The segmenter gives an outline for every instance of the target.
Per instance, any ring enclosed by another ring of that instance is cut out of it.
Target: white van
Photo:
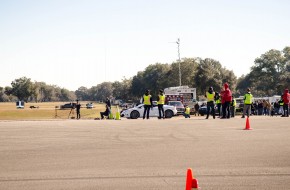
[[[24,101],[17,101],[16,104],[16,108],[19,109],[24,109],[24,103],[25,105]]]

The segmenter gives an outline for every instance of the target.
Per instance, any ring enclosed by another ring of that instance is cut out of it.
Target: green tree
[[[75,91],[75,94],[78,100],[84,101],[86,100],[90,100],[89,96],[89,92],[87,88],[83,86],[82,86],[78,88],[79,89]]]
[[[233,72],[226,69],[222,67],[222,66],[218,61],[208,58],[207,58],[203,60],[200,60],[200,64],[198,65],[196,73],[194,77],[198,95],[203,95],[207,91],[209,87],[213,87],[215,91],[219,91],[223,88],[223,84],[227,81],[230,85],[230,89],[234,89],[237,81],[237,79]]]
[[[127,101],[132,99],[131,91],[132,79],[129,79],[123,78],[121,82],[117,81],[116,80],[113,84],[112,82],[113,92],[113,96],[116,98],[114,99],[119,99]]]
[[[113,87],[111,82],[104,82],[100,84],[99,84],[96,86],[91,87],[89,90],[89,96],[91,100],[101,101],[105,101],[107,97],[112,97],[113,93]]]
[[[9,97],[5,92],[5,88],[1,87],[0,88],[0,102],[8,102],[9,101]]]
[[[30,78],[22,77],[23,78],[16,79],[11,83],[12,89],[11,94],[16,96],[19,100],[23,100],[27,102],[29,98],[32,94],[32,83]]]
[[[250,73],[240,79],[237,87],[238,91],[245,91],[246,88],[249,87],[252,89],[252,93],[256,96],[271,96],[276,94],[281,95],[285,87],[286,89],[290,82],[289,64],[290,62],[290,47],[286,47],[281,51],[275,50],[273,49],[263,54],[259,57],[255,59],[255,64],[251,68]]]

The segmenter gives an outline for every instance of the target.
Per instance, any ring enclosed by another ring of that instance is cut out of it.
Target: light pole
[[[179,86],[181,86],[181,70],[180,65],[181,61],[180,56],[180,40],[178,37],[178,40],[176,42],[178,46],[178,57],[179,71]]]

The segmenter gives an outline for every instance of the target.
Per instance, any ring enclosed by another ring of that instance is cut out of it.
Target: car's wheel
[[[135,110],[131,112],[130,117],[132,119],[136,119],[140,117],[140,113],[137,111]]]
[[[165,113],[165,118],[169,118],[173,117],[173,111],[171,110],[166,110]]]

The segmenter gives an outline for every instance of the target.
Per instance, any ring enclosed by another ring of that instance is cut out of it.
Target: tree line
[[[59,101],[72,101],[78,99],[82,101],[105,101],[106,97],[113,97],[116,99],[138,101],[146,89],[150,89],[153,96],[157,96],[159,89],[175,86],[179,86],[179,63],[175,62],[171,64],[156,63],[147,66],[144,71],[140,71],[130,79],[124,78],[120,81],[110,82],[104,82],[88,88],[81,86],[75,91],[70,91],[64,88],[61,88],[55,85],[49,85],[44,82],[33,82],[30,78],[24,77],[12,81],[11,86],[0,87],[0,101],[4,102],[20,100],[40,102]],[[286,47],[281,51],[272,49],[266,52],[259,57],[255,59],[254,64],[251,68],[250,73],[237,78],[234,72],[223,67],[219,61],[209,58],[183,58],[180,63],[182,85],[186,85],[197,89],[197,95],[203,95],[210,85],[217,91],[221,91],[225,82],[228,82],[233,93],[236,97],[244,94],[247,88],[251,88],[252,93],[256,96],[269,96],[282,94],[284,89],[289,87],[290,81],[290,47]]]

